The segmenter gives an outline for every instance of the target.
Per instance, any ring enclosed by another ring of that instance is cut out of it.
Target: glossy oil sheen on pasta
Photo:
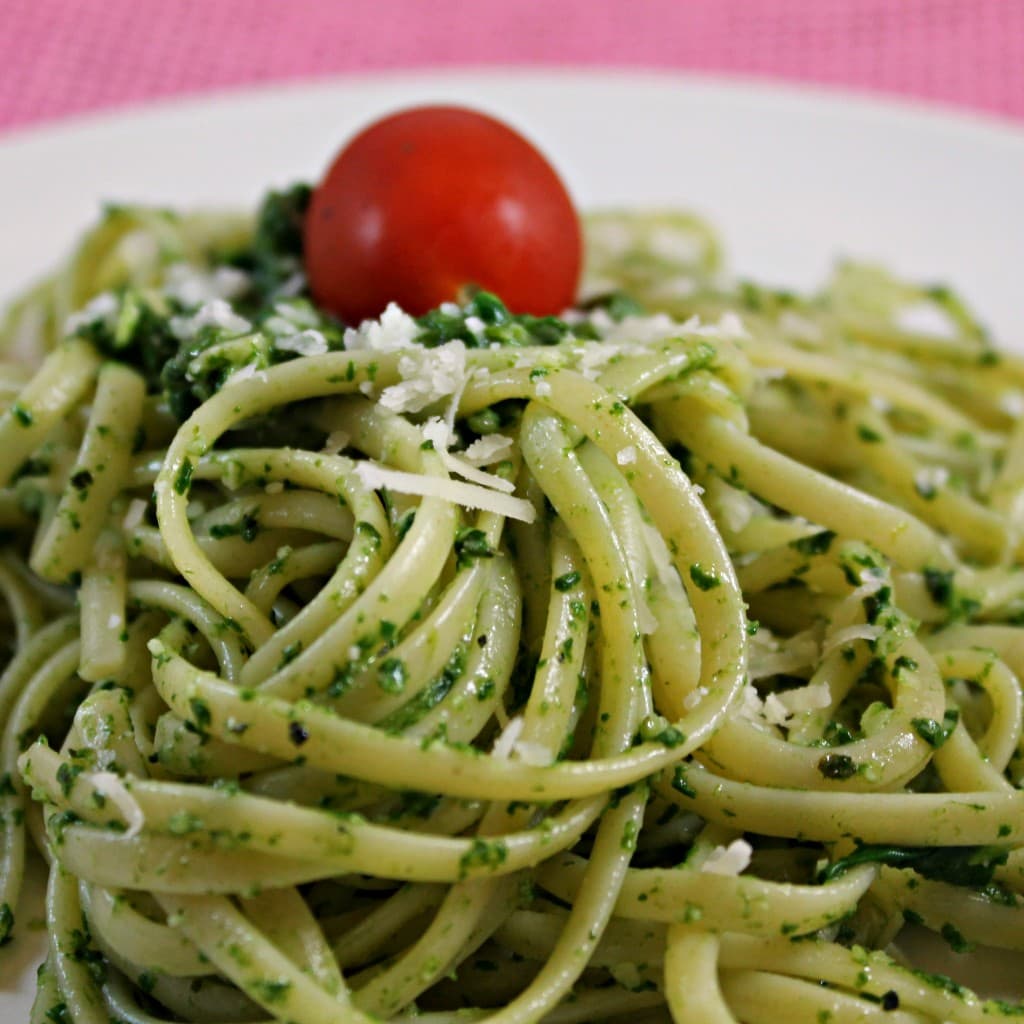
[[[871,267],[844,266],[810,299],[720,280],[714,236],[685,215],[602,214],[588,220],[589,300],[563,319],[515,317],[483,292],[414,321],[396,308],[348,330],[313,308],[304,291],[297,228],[307,191],[270,196],[255,220],[111,208],[67,265],[9,311],[0,379],[0,578],[9,662],[0,684],[3,827],[0,928],[15,941],[25,922],[13,919],[29,844],[49,860],[48,952],[32,1022],[277,1021],[711,1022],[978,1021],[1019,1011],[916,968],[899,953],[905,921],[938,934],[958,952],[976,944],[1024,950],[1024,817],[1021,674],[1024,670],[1024,363],[999,353],[950,290],[906,285]]]

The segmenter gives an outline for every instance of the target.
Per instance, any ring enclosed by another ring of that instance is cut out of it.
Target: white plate
[[[520,127],[556,161],[580,204],[672,204],[697,210],[719,225],[734,269],[783,286],[814,287],[838,255],[877,259],[920,280],[950,282],[962,290],[1004,343],[1024,348],[1024,309],[1019,278],[1024,261],[1024,131],[998,121],[838,94],[670,75],[567,71],[440,74],[358,78],[307,86],[255,90],[163,105],[39,129],[0,142],[0,295],[7,296],[55,263],[94,216],[101,200],[142,200],[166,205],[251,204],[266,187],[316,177],[345,136],[380,113],[412,103],[458,101],[495,113]],[[29,939],[0,951],[0,1020],[27,1020],[33,986]]]

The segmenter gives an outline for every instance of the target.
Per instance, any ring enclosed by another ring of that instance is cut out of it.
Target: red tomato
[[[349,323],[379,315],[391,300],[415,316],[458,296],[467,285],[494,292],[515,312],[553,315],[573,304],[580,270],[582,245],[579,220],[564,185],[542,155],[520,135],[493,118],[463,108],[436,106],[410,109],[385,118],[364,130],[344,147],[313,194],[305,225],[305,267],[314,299]]]

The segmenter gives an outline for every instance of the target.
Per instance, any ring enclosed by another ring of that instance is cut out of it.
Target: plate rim
[[[291,99],[302,93],[326,95],[336,91],[400,88],[426,79],[464,88],[467,83],[482,82],[497,88],[523,82],[563,84],[568,80],[582,83],[651,88],[682,87],[692,91],[705,91],[729,100],[754,100],[765,105],[794,109],[823,105],[840,106],[852,114],[895,121],[913,121],[936,129],[982,135],[990,142],[997,139],[1024,147],[1024,120],[998,112],[942,100],[841,83],[778,78],[768,74],[699,71],[686,69],[572,65],[542,66],[525,64],[491,65],[434,65],[417,68],[332,73],[299,78],[237,83],[156,96],[137,98],[98,108],[61,114],[26,123],[17,123],[0,131],[0,161],[7,150],[67,137],[69,141],[84,133],[159,116],[199,112],[210,105],[224,106],[288,94]]]

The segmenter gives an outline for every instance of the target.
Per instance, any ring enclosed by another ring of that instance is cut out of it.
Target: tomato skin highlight
[[[446,301],[456,301],[468,285],[497,293],[513,312],[556,315],[574,302],[583,257],[579,218],[564,185],[542,155],[520,135],[491,117],[459,107],[420,107],[393,114],[362,131],[341,150],[312,197],[304,232],[306,270],[314,300],[349,323],[379,315],[391,300],[418,316]]]

